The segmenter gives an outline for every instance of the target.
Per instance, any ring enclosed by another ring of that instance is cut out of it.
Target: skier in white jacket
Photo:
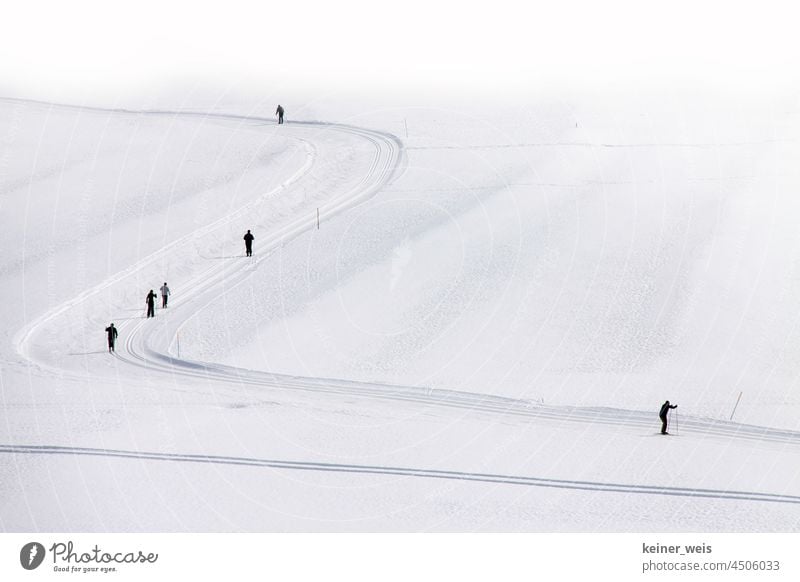
[[[161,294],[162,298],[162,308],[167,308],[168,298],[170,294],[170,290],[165,281],[163,285],[160,289]]]

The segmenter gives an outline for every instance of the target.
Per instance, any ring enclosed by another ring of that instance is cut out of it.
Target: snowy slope
[[[562,111],[546,120],[511,129],[440,112],[431,114],[435,134],[407,140],[409,170],[379,197],[281,252],[241,290],[253,301],[198,315],[186,325],[186,335],[213,336],[233,321],[244,333],[213,342],[210,351],[198,343],[197,359],[219,359],[221,344],[228,353],[224,361],[247,367],[317,377],[350,378],[496,394],[564,404],[606,405],[614,403],[646,411],[668,396],[692,407],[693,412],[721,418],[730,413],[740,389],[748,394],[738,412],[744,420],[796,428],[798,396],[792,386],[800,370],[796,307],[800,296],[793,267],[798,246],[797,155],[794,127],[772,121],[764,111],[743,127],[719,112],[688,128],[672,129],[666,117],[660,126],[639,128],[629,122],[604,133],[592,126],[575,128],[573,118]],[[255,313],[259,327],[243,323]]]
[[[490,121],[456,109],[379,110],[342,121],[335,111],[278,127],[264,116],[104,110],[2,101],[2,297],[2,398],[5,421],[0,427],[0,526],[5,530],[337,530],[795,531],[800,517],[796,377],[796,251],[797,131],[793,107],[771,103],[651,108],[543,105],[499,113]],[[680,404],[680,435],[661,438],[655,411],[666,397]],[[166,280],[174,292],[170,308],[144,320],[144,294]],[[106,354],[103,328],[113,319],[122,334],[116,357]],[[241,237],[248,227],[256,234],[254,258],[244,258]],[[745,392],[734,421],[727,420],[739,391]]]

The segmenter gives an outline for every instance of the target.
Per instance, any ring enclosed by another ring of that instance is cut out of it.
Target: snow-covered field
[[[321,102],[287,108],[287,124],[277,126],[270,107],[162,108],[146,111],[78,107],[0,99],[0,528],[4,531],[799,531],[800,517],[800,109],[794,97],[674,95],[651,98],[544,100],[513,106],[360,106]],[[172,291],[170,307],[145,320],[145,295],[167,281]],[[679,405],[668,437],[659,436],[658,409],[666,398]],[[120,332],[116,355],[107,354],[104,328],[113,320]],[[243,233],[255,233],[254,257],[244,257]]]

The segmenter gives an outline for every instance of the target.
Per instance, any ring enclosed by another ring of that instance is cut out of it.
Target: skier
[[[146,297],[147,309],[147,318],[154,317],[155,315],[155,303],[156,295],[152,289],[151,289]]]
[[[246,249],[246,256],[252,256],[252,243],[254,238],[249,229],[244,236],[244,238]]]
[[[168,298],[170,294],[170,290],[168,286],[167,287],[167,282],[164,282],[164,284],[160,289],[161,294],[162,298],[162,308],[167,308]]]
[[[115,341],[119,333],[112,322],[105,330],[107,332],[108,348],[108,352],[115,352]]]
[[[659,413],[659,416],[662,422],[661,434],[667,434],[667,426],[668,422],[667,417],[669,410],[677,408],[677,405],[671,405],[668,399],[662,406]]]
[[[279,104],[276,110],[276,114],[278,117],[278,124],[283,124],[284,120],[284,108]]]

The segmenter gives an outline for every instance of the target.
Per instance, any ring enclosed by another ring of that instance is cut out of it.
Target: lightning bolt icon
[[[38,552],[38,547],[34,544],[31,548],[29,556],[29,565],[31,565],[34,559]]]

